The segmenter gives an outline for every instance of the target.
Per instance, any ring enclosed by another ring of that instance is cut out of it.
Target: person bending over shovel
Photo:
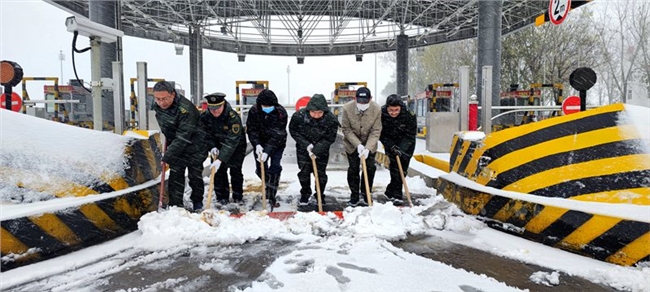
[[[310,174],[313,173],[312,157],[314,157],[316,166],[321,198],[321,202],[325,202],[324,191],[328,178],[326,173],[329,157],[329,150],[331,145],[335,142],[339,123],[335,115],[329,111],[325,97],[321,94],[315,94],[310,100],[306,107],[298,111],[293,114],[289,126],[289,130],[292,137],[296,142],[296,150],[299,172],[297,175],[301,185],[299,207],[304,208],[308,206],[311,194],[311,181]]]
[[[402,186],[402,180],[397,162],[397,158],[399,157],[405,177],[412,156],[415,150],[417,130],[417,117],[412,111],[408,110],[400,97],[396,94],[392,94],[387,97],[386,103],[382,108],[382,128],[380,140],[384,146],[386,154],[389,158],[390,182],[386,188],[385,195],[392,201],[395,206],[403,205]]]
[[[163,162],[168,164],[170,168],[168,183],[169,206],[184,207],[183,198],[185,186],[185,170],[188,170],[189,184],[192,190],[191,197],[194,211],[203,209],[204,184],[202,177],[203,163],[207,149],[204,137],[204,132],[199,129],[198,122],[200,114],[195,105],[176,91],[172,83],[165,81],[160,81],[153,86],[155,104],[152,105],[157,121],[164,136],[167,149],[162,158]]]
[[[229,198],[228,171],[230,171],[232,196],[233,201],[238,204],[243,204],[243,180],[242,166],[246,153],[246,135],[239,115],[225,99],[226,95],[220,92],[207,95],[205,98],[209,109],[201,114],[200,121],[202,127],[206,134],[206,138],[211,148],[210,153],[214,159],[211,165],[216,171],[213,182],[218,205],[224,206],[229,203]]]
[[[254,149],[254,156],[257,161],[261,161],[265,168],[265,177],[262,178],[262,171],[260,168],[260,163],[256,163],[256,174],[266,182],[266,186],[266,196],[271,205],[275,208],[279,207],[276,196],[282,170],[281,161],[286,144],[287,138],[287,126],[288,118],[287,113],[284,107],[278,103],[278,100],[274,92],[268,89],[264,89],[258,95],[255,106],[250,109],[246,122],[247,134],[250,142]],[[270,165],[266,162],[270,158]]]

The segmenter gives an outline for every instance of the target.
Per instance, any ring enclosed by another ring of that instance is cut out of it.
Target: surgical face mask
[[[370,105],[369,103],[363,104],[361,104],[357,103],[357,107],[359,111],[364,111],[368,109]]]
[[[271,107],[262,107],[262,109],[266,114],[267,112],[267,114],[272,112],[273,111],[275,107],[273,106],[269,106]]]

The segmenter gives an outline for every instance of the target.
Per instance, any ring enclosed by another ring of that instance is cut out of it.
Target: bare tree
[[[644,82],[647,89],[650,76],[650,47],[649,43],[650,31],[650,4],[643,1],[617,1],[613,3],[603,3],[603,12],[599,20],[595,24],[602,48],[605,53],[603,70],[608,71],[604,76],[609,79],[602,83],[606,88],[609,103],[620,101],[627,102],[628,86],[633,82]]]

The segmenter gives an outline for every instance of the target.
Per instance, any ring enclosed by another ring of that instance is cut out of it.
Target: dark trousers
[[[367,201],[365,184],[362,178],[361,167],[361,161],[356,151],[352,153],[347,153],[347,157],[349,162],[349,167],[347,173],[347,177],[349,188],[351,192],[350,200],[353,202],[357,202],[360,194],[364,201]],[[365,161],[370,192],[372,195],[372,189],[374,177],[376,169],[375,162],[375,153],[370,153]]]
[[[168,185],[169,206],[173,206],[184,207],[183,200],[185,185],[185,170],[187,167],[188,173],[189,185],[192,191],[191,196],[190,195],[192,202],[198,202],[202,201],[204,192],[204,183],[202,177],[203,168],[202,163],[193,163],[189,164],[177,163],[179,164],[170,165],[170,173],[168,181]]]
[[[266,191],[267,199],[271,200],[272,202],[276,202],[275,196],[277,191],[282,170],[281,161],[283,154],[284,148],[277,148],[274,152],[269,154],[268,160],[264,163],[266,178],[265,176]],[[261,178],[260,164],[258,160],[257,154],[253,151],[256,162],[256,175]]]
[[[312,193],[311,184],[311,175],[313,172],[313,166],[311,158],[307,155],[298,155],[298,164],[299,168],[298,177],[301,187],[300,194],[301,192],[301,201],[308,201]],[[320,189],[321,195],[321,199],[324,198],[324,192],[328,179],[326,172],[327,164],[328,166],[329,155],[324,156],[316,158],[316,163]]]
[[[402,197],[403,183],[400,176],[398,164],[395,156],[389,156],[389,161],[390,183],[387,185],[385,195],[390,198],[404,199]],[[405,158],[399,157],[401,162],[404,176],[406,177],[410,162],[410,156]]]
[[[243,200],[243,182],[244,180],[242,170],[243,161],[245,156],[245,143],[241,150],[239,147],[229,160],[227,164],[223,164],[216,173],[214,179],[214,188],[217,200],[229,200],[229,194],[231,190],[233,200]],[[230,187],[229,189],[228,172],[230,173]]]

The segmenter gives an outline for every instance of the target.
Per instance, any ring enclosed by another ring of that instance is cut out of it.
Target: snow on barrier
[[[466,213],[480,217],[492,226],[544,244],[620,265],[632,265],[650,260],[650,192],[650,154],[648,150],[647,123],[639,123],[638,117],[648,117],[647,113],[639,114],[638,110],[620,104],[616,104],[587,111],[542,121],[496,132],[484,137],[473,132],[463,132],[456,134],[451,145],[449,167],[451,175],[439,176],[435,187],[447,200],[456,204]],[[554,198],[549,202],[541,199]]]
[[[141,133],[128,137],[88,130],[37,119],[33,122],[24,120],[26,116],[3,116],[2,122],[8,124],[39,124],[33,127],[21,127],[19,131],[42,131],[38,133],[20,135],[30,142],[21,145],[17,135],[9,135],[15,148],[22,147],[0,165],[0,170],[6,177],[4,189],[23,199],[13,204],[4,203],[0,207],[1,226],[0,231],[1,271],[54,257],[109,240],[137,229],[137,223],[142,215],[156,209],[159,194],[160,158],[160,135],[145,133],[143,137],[138,137]],[[42,146],[56,149],[67,149],[68,160],[65,155],[47,155],[44,159]],[[35,137],[44,136],[48,132],[57,134],[57,144],[46,138],[39,142]],[[111,169],[104,161],[116,161]],[[88,162],[88,158],[96,159],[96,163]],[[34,162],[29,161],[30,157],[36,157]],[[29,199],[31,195],[38,199]]]

